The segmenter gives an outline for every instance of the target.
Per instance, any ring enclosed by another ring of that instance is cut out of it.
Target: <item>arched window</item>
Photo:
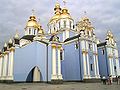
[[[29,28],[29,34],[31,34],[31,28]]]
[[[64,50],[63,47],[60,51],[60,60],[64,60]]]
[[[64,19],[64,28],[66,28],[66,21]]]
[[[59,28],[60,30],[60,25],[61,25],[59,21]]]
[[[70,28],[71,30],[72,27],[72,22],[71,21],[69,22]]]
[[[51,33],[51,25],[49,28],[49,33]]]
[[[93,70],[93,64],[90,64],[90,68],[92,72]]]
[[[36,29],[34,29],[34,36],[36,33]]]

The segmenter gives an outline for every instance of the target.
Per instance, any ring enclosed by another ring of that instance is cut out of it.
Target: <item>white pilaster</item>
[[[1,53],[0,58],[0,81],[2,76],[3,63],[3,55]]]
[[[7,73],[7,69],[8,57],[8,51],[6,51],[5,50],[4,55],[3,68],[3,74],[2,77],[3,75],[3,80],[6,80]]]
[[[114,62],[112,57],[111,63],[112,67],[112,75],[115,76],[114,66]]]
[[[83,39],[81,42],[82,53],[83,61],[83,72],[84,78],[83,76],[84,79],[88,78],[87,75],[87,70],[86,65],[87,67],[86,59],[86,55],[85,42]]]
[[[97,67],[96,62],[97,64],[96,60],[96,56],[94,55],[93,54],[94,64],[94,71],[95,77],[97,77],[97,73],[96,70],[97,72]]]
[[[88,53],[88,49],[89,45],[88,47],[88,42],[87,40],[85,46],[86,44],[86,51],[87,49],[86,54],[86,59],[87,57],[86,61],[87,59],[86,63],[87,65],[86,64],[87,70],[87,74],[89,78],[91,77],[90,74],[90,69],[89,58]]]
[[[63,42],[65,39],[65,31],[63,31]]]
[[[69,38],[69,30],[66,30],[66,35],[65,39]]]
[[[96,71],[97,69],[96,73],[98,78],[100,78],[99,70],[98,59],[98,55],[96,53]]]
[[[110,57],[108,61],[109,63],[109,74],[112,75],[112,64],[111,66],[112,62],[111,64],[111,59]]]
[[[86,56],[84,52],[83,53],[83,66],[84,78],[85,80],[87,78],[87,74],[86,63]]]
[[[13,69],[14,57],[14,48],[13,47],[10,49],[9,58],[8,71],[8,78],[9,80],[13,80]]]
[[[52,44],[52,78],[50,79],[55,80],[57,79],[56,66],[56,44]]]
[[[58,79],[62,80],[63,78],[62,79],[61,68],[61,64],[60,55],[61,45],[59,45],[58,48]]]

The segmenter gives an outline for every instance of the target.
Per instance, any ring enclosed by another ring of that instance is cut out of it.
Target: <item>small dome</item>
[[[56,3],[54,10],[55,11],[55,15],[51,18],[49,23],[51,23],[53,21],[57,21],[59,18],[61,14],[61,8],[59,3]]]
[[[50,20],[51,23],[54,19],[55,20],[57,21],[59,19],[60,15],[54,15]]]
[[[19,39],[19,34],[17,32],[14,37],[15,39]]]
[[[7,43],[6,44],[5,42],[4,47],[7,47]]]
[[[12,44],[12,39],[10,39],[9,42],[9,44]]]
[[[60,19],[63,18],[67,18],[72,19],[70,15],[70,14],[66,8],[65,8],[63,9],[62,10],[62,15],[61,13]]]
[[[32,17],[31,15],[26,25],[26,27],[34,27],[38,28],[39,25],[38,24],[36,20],[36,17],[33,15]]]

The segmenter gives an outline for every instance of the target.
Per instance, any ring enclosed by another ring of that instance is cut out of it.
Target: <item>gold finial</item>
[[[38,22],[40,25],[40,18],[38,16]]]
[[[7,47],[7,43],[6,44],[5,42],[4,47]]]
[[[60,1],[56,0],[57,3]]]
[[[12,39],[10,37],[9,43],[12,44]]]
[[[15,38],[18,39],[19,39],[19,35],[18,30],[17,28],[16,31]]]
[[[85,11],[84,10],[84,15],[87,16],[87,12]]]

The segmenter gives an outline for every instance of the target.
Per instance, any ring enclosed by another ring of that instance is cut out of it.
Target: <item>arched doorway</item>
[[[41,80],[41,75],[40,70],[36,65],[29,73],[27,77],[26,82],[40,82]]]

